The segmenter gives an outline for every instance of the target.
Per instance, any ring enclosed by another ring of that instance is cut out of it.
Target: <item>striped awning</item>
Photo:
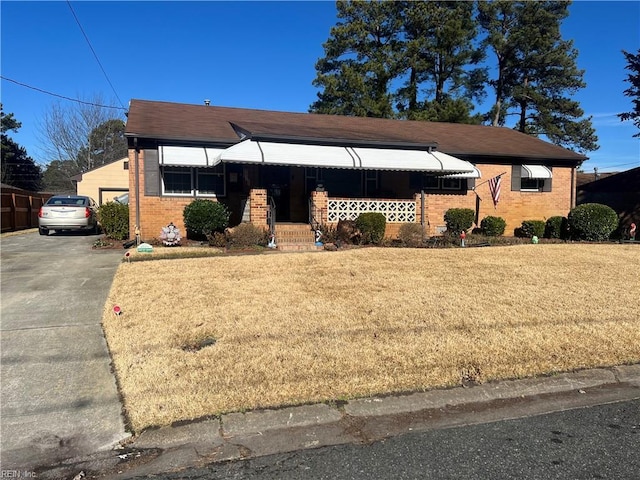
[[[464,172],[460,173],[448,174],[441,176],[444,178],[459,178],[474,179],[481,178],[481,173],[479,169],[475,166],[471,165],[473,166],[473,171],[471,172]]]
[[[540,179],[548,179],[552,178],[552,171],[545,166],[541,165],[522,165],[521,172],[521,178]]]
[[[419,150],[408,150],[300,144],[258,141],[247,139],[222,151],[218,158],[223,162],[310,167],[376,170],[407,171],[445,173],[475,174],[476,168],[468,162],[444,153]]]
[[[160,165],[169,166],[180,166],[211,167],[217,165],[220,161],[218,157],[225,150],[221,148],[189,147],[174,146],[159,146],[159,161]]]

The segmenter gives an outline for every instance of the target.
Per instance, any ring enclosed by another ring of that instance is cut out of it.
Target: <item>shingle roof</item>
[[[473,125],[329,115],[272,111],[139,100],[131,100],[125,133],[129,137],[134,137],[197,143],[225,143],[230,145],[241,141],[233,125],[255,136],[262,135],[285,138],[328,139],[345,143],[369,141],[373,143],[406,144],[437,144],[437,150],[453,155],[468,157],[512,157],[553,161],[574,164],[582,162],[587,157],[508,128]]]

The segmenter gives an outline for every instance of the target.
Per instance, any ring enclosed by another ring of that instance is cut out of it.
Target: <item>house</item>
[[[579,186],[577,190],[577,204],[592,203],[598,203],[607,205],[613,209],[618,214],[623,231],[627,231],[631,223],[640,224],[640,166],[632,169],[599,179]]]
[[[77,194],[89,196],[95,200],[100,205],[109,201],[113,201],[114,197],[119,196],[129,191],[129,159],[125,157],[123,158],[90,170],[73,177],[76,182]]]
[[[453,207],[475,209],[478,222],[487,215],[501,216],[507,223],[507,232],[512,232],[524,220],[566,215],[575,204],[576,168],[586,157],[508,128],[472,125],[283,112],[138,100],[131,100],[125,133],[129,146],[129,177],[131,228],[138,225],[142,238],[157,237],[162,227],[171,222],[184,229],[182,213],[185,206],[198,197],[223,202],[231,212],[231,225],[246,221],[267,227],[289,224],[311,225],[336,223],[341,219],[355,219],[360,213],[370,211],[382,212],[387,220],[387,236],[394,237],[404,222],[420,222],[429,236],[444,231],[444,212]],[[501,196],[495,208],[487,180],[501,176]]]

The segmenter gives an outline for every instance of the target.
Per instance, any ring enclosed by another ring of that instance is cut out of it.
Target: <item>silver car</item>
[[[100,233],[100,228],[97,219],[97,204],[93,199],[87,196],[74,195],[76,196],[54,196],[49,198],[39,211],[39,235],[48,235],[49,231],[72,230],[81,230],[89,232]]]

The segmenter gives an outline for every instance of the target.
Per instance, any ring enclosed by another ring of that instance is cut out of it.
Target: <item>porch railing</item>
[[[328,210],[327,214],[329,222],[337,222],[341,220],[355,220],[362,213],[371,212],[382,213],[385,217],[387,222],[403,223],[416,221],[416,202],[413,200],[385,200],[363,199],[347,199],[329,198],[328,203]]]
[[[276,217],[276,206],[274,198],[269,196],[268,201],[269,205],[267,211],[267,222],[269,230],[270,235],[273,236],[275,235]]]

